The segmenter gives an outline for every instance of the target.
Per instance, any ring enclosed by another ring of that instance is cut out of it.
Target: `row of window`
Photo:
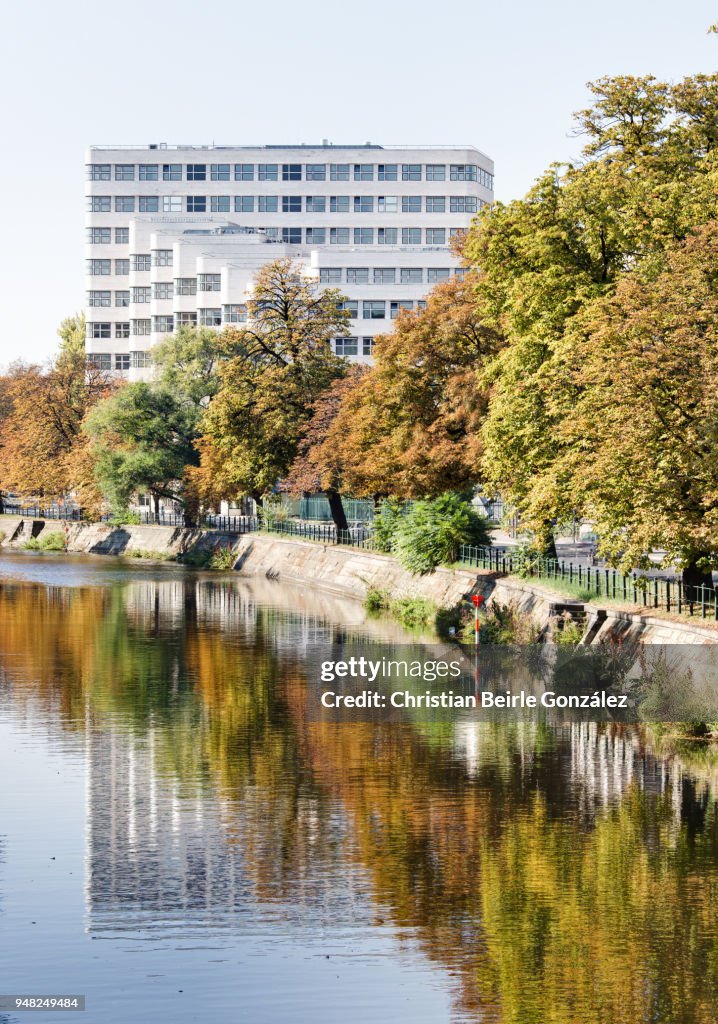
[[[139,213],[227,213],[231,212],[252,213],[327,213],[381,213],[422,213],[422,209],[427,213],[474,213],[485,204],[473,196],[335,196],[304,196],[299,195],[235,196],[224,195],[208,196],[189,195],[185,196],[114,196],[114,212],[134,213],[136,208]],[[112,213],[112,196],[89,196],[87,211],[93,213]]]
[[[370,356],[373,354],[374,342],[374,337],[348,337],[334,339],[334,349],[336,354],[342,356],[357,356],[359,352],[360,343],[363,356]]]
[[[129,353],[90,353],[87,357],[88,365],[102,371],[127,371],[130,369],[131,359]],[[129,337],[129,333],[125,336]]]
[[[171,333],[182,325],[219,327],[223,324],[242,323],[247,322],[247,307],[243,304],[226,304],[221,307],[208,307],[194,311],[155,315],[151,317],[134,319],[130,323],[114,323],[114,338],[126,338],[130,336],[130,329],[133,336],[145,336],[154,333]],[[348,300],[343,307],[349,311],[351,319],[360,319],[373,320],[395,319],[402,310],[423,309],[426,305],[426,300],[419,300],[416,304],[411,300],[363,300],[360,305],[359,300]],[[108,322],[87,322],[87,334],[90,339],[111,339],[113,324]]]
[[[342,228],[297,228],[264,228],[268,238],[292,244],[305,244],[323,245],[327,243],[350,246],[353,240],[354,245],[372,245],[375,241],[381,245],[421,246],[424,241],[427,246],[445,246],[447,237],[447,229],[443,228]],[[154,266],[172,267],[172,250],[155,250],[155,253],[167,253],[158,259],[154,253],[114,259],[114,274],[125,275],[131,271],[147,272]],[[106,276],[113,273],[113,261],[108,257],[86,259],[86,274],[90,276]],[[447,238],[452,239],[463,231],[459,228],[449,228]]]
[[[347,163],[336,164],[262,163],[258,164],[202,163],[162,163],[164,164],[114,164],[114,180],[119,181],[206,181],[250,181],[255,180],[312,181],[336,180],[379,181],[475,181],[493,190],[493,175],[475,164],[450,164],[447,172],[446,164],[407,164],[389,163],[385,164]],[[107,181],[113,180],[113,165],[108,163],[86,165],[88,180]]]

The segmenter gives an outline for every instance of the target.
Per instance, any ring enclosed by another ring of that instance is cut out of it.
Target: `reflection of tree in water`
[[[268,904],[320,907],[330,888],[336,904],[348,879],[367,880],[377,914],[417,936],[425,952],[456,979],[456,1014],[511,1024],[636,1024],[649,1021],[706,1024],[718,1018],[718,932],[716,926],[718,827],[715,802],[676,766],[652,758],[637,730],[544,727],[329,724],[309,722],[300,653],[303,633],[327,627],[256,605],[248,594],[229,595],[184,584],[177,590],[78,591],[69,605],[42,605],[39,588],[20,588],[25,596],[0,592],[0,651],[17,655],[27,673],[26,691],[41,687],[75,721],[75,708],[86,700],[93,735],[101,745],[106,734],[125,733],[129,750],[153,744],[152,769],[141,780],[172,786],[173,800],[207,814],[197,836],[219,833],[220,846],[202,863],[191,849],[189,907],[216,908],[207,872],[234,866],[233,884]],[[37,650],[28,651],[26,625],[37,614],[46,633]],[[134,878],[140,903],[147,870]],[[82,626],[63,633],[70,612]],[[114,884],[108,876],[98,880],[100,894]],[[142,834],[128,816],[127,833]]]

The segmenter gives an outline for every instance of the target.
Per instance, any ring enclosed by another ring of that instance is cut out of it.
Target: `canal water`
[[[368,616],[357,603],[272,583],[99,558],[3,552],[0,556],[0,993],[83,994],[85,1013],[0,1013],[2,1022],[79,1020],[82,1024],[173,1022],[484,1022],[515,1024],[709,1024],[718,1020],[718,826],[715,761],[705,747],[660,748],[660,737],[637,727],[456,721],[322,722],[308,715],[303,651],[349,638],[391,642],[405,639],[397,624]]]

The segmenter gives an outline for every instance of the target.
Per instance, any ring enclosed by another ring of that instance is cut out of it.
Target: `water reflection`
[[[650,734],[639,728],[472,723],[334,724],[308,721],[303,655],[319,641],[336,644],[348,632],[401,638],[392,624],[365,621],[358,606],[300,592],[284,595],[271,585],[160,574],[155,578],[71,589],[10,582],[0,587],[0,695],[3,705],[30,722],[36,708],[52,741],[83,744],[87,765],[87,925],[92,934],[166,932],[180,925],[227,933],[299,922],[309,929],[334,928],[348,950],[352,926],[387,928],[418,947],[453,988],[453,1018],[510,1024],[642,1024],[650,1021],[707,1024],[718,1019],[718,831],[712,765],[657,757]]]

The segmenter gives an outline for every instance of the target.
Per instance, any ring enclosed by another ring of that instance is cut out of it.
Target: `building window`
[[[135,164],[115,164],[115,180],[120,181],[133,181],[135,177]]]
[[[182,197],[178,196],[165,196],[163,199],[163,213],[182,213]]]
[[[112,367],[112,355],[108,353],[89,353],[87,356],[87,365],[99,371],[110,371]]]
[[[165,300],[173,298],[174,287],[173,282],[154,282],[152,286],[153,290],[153,298],[157,300]]]
[[[444,196],[426,196],[426,213],[444,213],[446,210],[446,200]]]
[[[374,200],[372,196],[354,196],[353,208],[355,213],[373,213],[374,205]]]
[[[234,176],[235,180],[244,181],[249,181],[254,180],[254,164],[234,164]]]
[[[141,369],[151,366],[151,357],[149,352],[145,351],[130,351],[130,364],[132,369]],[[136,333],[149,334],[149,330],[138,332]],[[144,321],[138,321],[138,323],[144,323]],[[149,320],[145,322],[149,325]]]
[[[128,307],[130,302],[130,295],[129,290],[115,290],[115,307]]]
[[[346,280],[348,284],[363,284],[369,282],[369,268],[347,268],[346,273]]]
[[[159,196],[139,196],[139,212],[154,213],[159,212]]]
[[[143,336],[151,334],[151,319],[148,318],[144,319],[133,319],[131,322],[131,332],[133,336]]]
[[[319,277],[320,283],[333,284],[341,283],[342,279],[342,268],[320,268]]]
[[[363,319],[385,319],[385,301],[367,300],[363,300]]]
[[[326,164],[307,164],[305,171],[305,180],[322,181],[326,180]]]
[[[87,235],[86,233],[87,242],[91,244],[111,244],[111,228],[108,227],[104,228],[93,227],[87,229]]]
[[[234,208],[235,212],[254,213],[255,196],[234,196]]]
[[[465,165],[450,165],[450,180],[455,181],[477,181],[477,169],[476,165]]]
[[[442,181],[446,180],[446,165],[427,164],[426,167],[426,181]]]
[[[421,196],[402,196],[402,213],[421,213]]]
[[[115,244],[129,244],[129,227],[115,227]]]
[[[402,164],[402,181],[421,181],[421,164]]]
[[[446,230],[443,228],[426,228],[426,244],[433,246],[442,246],[446,244]]]
[[[111,307],[111,292],[108,290],[92,290],[87,293],[87,305],[91,307]]]
[[[175,322],[177,327],[184,326],[196,326],[197,322],[197,314],[194,310],[189,312],[181,312],[175,313]]]
[[[222,312],[221,308],[202,308],[198,310],[199,316],[199,324],[203,326],[211,326],[209,327],[221,326],[222,320]]]
[[[282,164],[282,180],[287,181],[297,181],[301,180],[301,164]]]
[[[178,295],[196,295],[197,291],[197,281],[195,277],[189,277],[187,278],[183,278],[175,279],[175,293]]]
[[[263,212],[274,213],[278,212],[278,196],[272,195],[258,196],[258,206],[259,212]]]
[[[282,228],[282,241],[289,244],[301,244],[302,238],[302,228]]]
[[[200,274],[198,280],[198,290],[201,292],[206,292],[221,291],[221,274],[217,273],[206,273],[204,274]]]
[[[330,228],[330,244],[349,245],[350,243],[350,228]]]
[[[159,164],[139,164],[139,180],[144,181],[157,181],[159,176]]]
[[[111,259],[88,259],[86,262],[86,274],[92,276],[96,276],[111,275]]]
[[[216,181],[230,181],[230,164],[226,163],[221,164],[211,164],[210,173],[211,180]]]
[[[225,213],[230,212],[230,196],[210,196],[210,210],[215,213],[220,212]]]
[[[172,267],[173,263],[173,251],[170,249],[164,249],[160,250],[153,250],[151,255],[152,261],[152,265],[157,267],[161,266],[166,267]]]
[[[91,322],[87,324],[87,329],[88,337],[95,339],[109,339],[111,336],[111,323],[107,322]]]
[[[423,283],[423,269],[419,268],[400,268],[400,282],[403,284],[419,284]]]
[[[332,196],[330,199],[330,213],[348,213],[350,208],[349,204],[350,200],[350,196]]]
[[[489,172],[479,167],[478,170],[478,181],[485,187],[490,190],[493,190],[494,175]]]
[[[223,319],[225,323],[243,323],[247,321],[247,307],[243,304],[229,304],[223,306]]]
[[[278,180],[278,164],[258,164],[258,180],[269,180],[274,181]]]
[[[165,315],[159,315],[153,316],[153,333],[172,333],[174,329],[174,319],[172,314]]]
[[[91,164],[87,166],[87,176],[88,180],[103,181],[107,181],[111,180],[111,164]]]
[[[129,322],[115,322],[115,339],[124,339],[129,338],[130,330],[130,326]]]
[[[130,256],[131,270],[135,272],[147,272],[151,270],[151,254],[133,254]]]
[[[315,228],[307,228],[305,232],[305,240],[307,244],[325,245],[326,241],[326,230],[322,227],[317,227]]]
[[[459,280],[464,280],[469,271],[468,268],[463,267],[461,268],[454,268],[454,276]]]
[[[186,177],[188,181],[202,181],[206,180],[206,164],[187,164]]]
[[[87,208],[88,212],[96,213],[101,212],[111,212],[111,196],[91,196],[87,198]]]
[[[450,269],[446,268],[427,268],[427,283],[432,284],[448,279],[451,273]]]
[[[115,276],[125,276],[129,275],[130,262],[129,259],[115,259]]]
[[[372,245],[374,241],[374,232],[372,228],[354,228],[354,245]]]
[[[358,300],[351,300],[347,299],[338,303],[338,308],[343,311],[347,311],[349,313],[350,319],[357,319],[358,315]]]
[[[115,371],[123,372],[130,370],[130,357],[129,353],[116,353],[114,359],[114,365]]]
[[[398,300],[390,302],[390,318],[395,319],[401,310],[412,310],[414,303],[410,300]]]
[[[378,164],[378,180],[383,181],[396,181],[398,177],[398,164]]]
[[[378,213],[398,213],[398,196],[378,196]]]
[[[373,280],[374,284],[394,284],[396,280],[396,268],[374,268],[373,275]]]
[[[398,244],[398,229],[394,227],[390,228],[378,228],[378,244],[394,245]]]
[[[373,180],[374,174],[374,164],[354,164],[353,174],[354,180],[368,181]]]
[[[450,196],[450,212],[455,213],[477,213],[477,201],[476,197],[470,196]]]
[[[341,181],[348,181],[350,178],[350,164],[330,164],[330,180]]]
[[[182,168],[181,164],[163,164],[163,181],[182,181]]]
[[[362,352],[364,356],[372,356],[374,347],[374,337],[363,337],[362,342]]]
[[[135,211],[135,196],[115,196],[115,212],[130,213]]]
[[[305,208],[307,213],[322,213],[326,212],[326,196],[307,196],[305,200]]]
[[[421,245],[421,228],[402,228],[402,245],[409,245],[416,246]]]
[[[187,196],[187,212],[206,212],[207,205],[206,196]]]
[[[336,338],[334,347],[336,355],[341,356],[356,356],[358,353],[358,338],[354,337],[347,337],[345,338]]]
[[[139,304],[149,303],[151,299],[151,290],[150,286],[135,286],[131,289],[132,293],[132,303]]]
[[[288,196],[282,196],[282,212],[285,213],[291,212],[295,213],[297,212],[301,213],[302,207],[301,196],[296,196],[290,195]]]

